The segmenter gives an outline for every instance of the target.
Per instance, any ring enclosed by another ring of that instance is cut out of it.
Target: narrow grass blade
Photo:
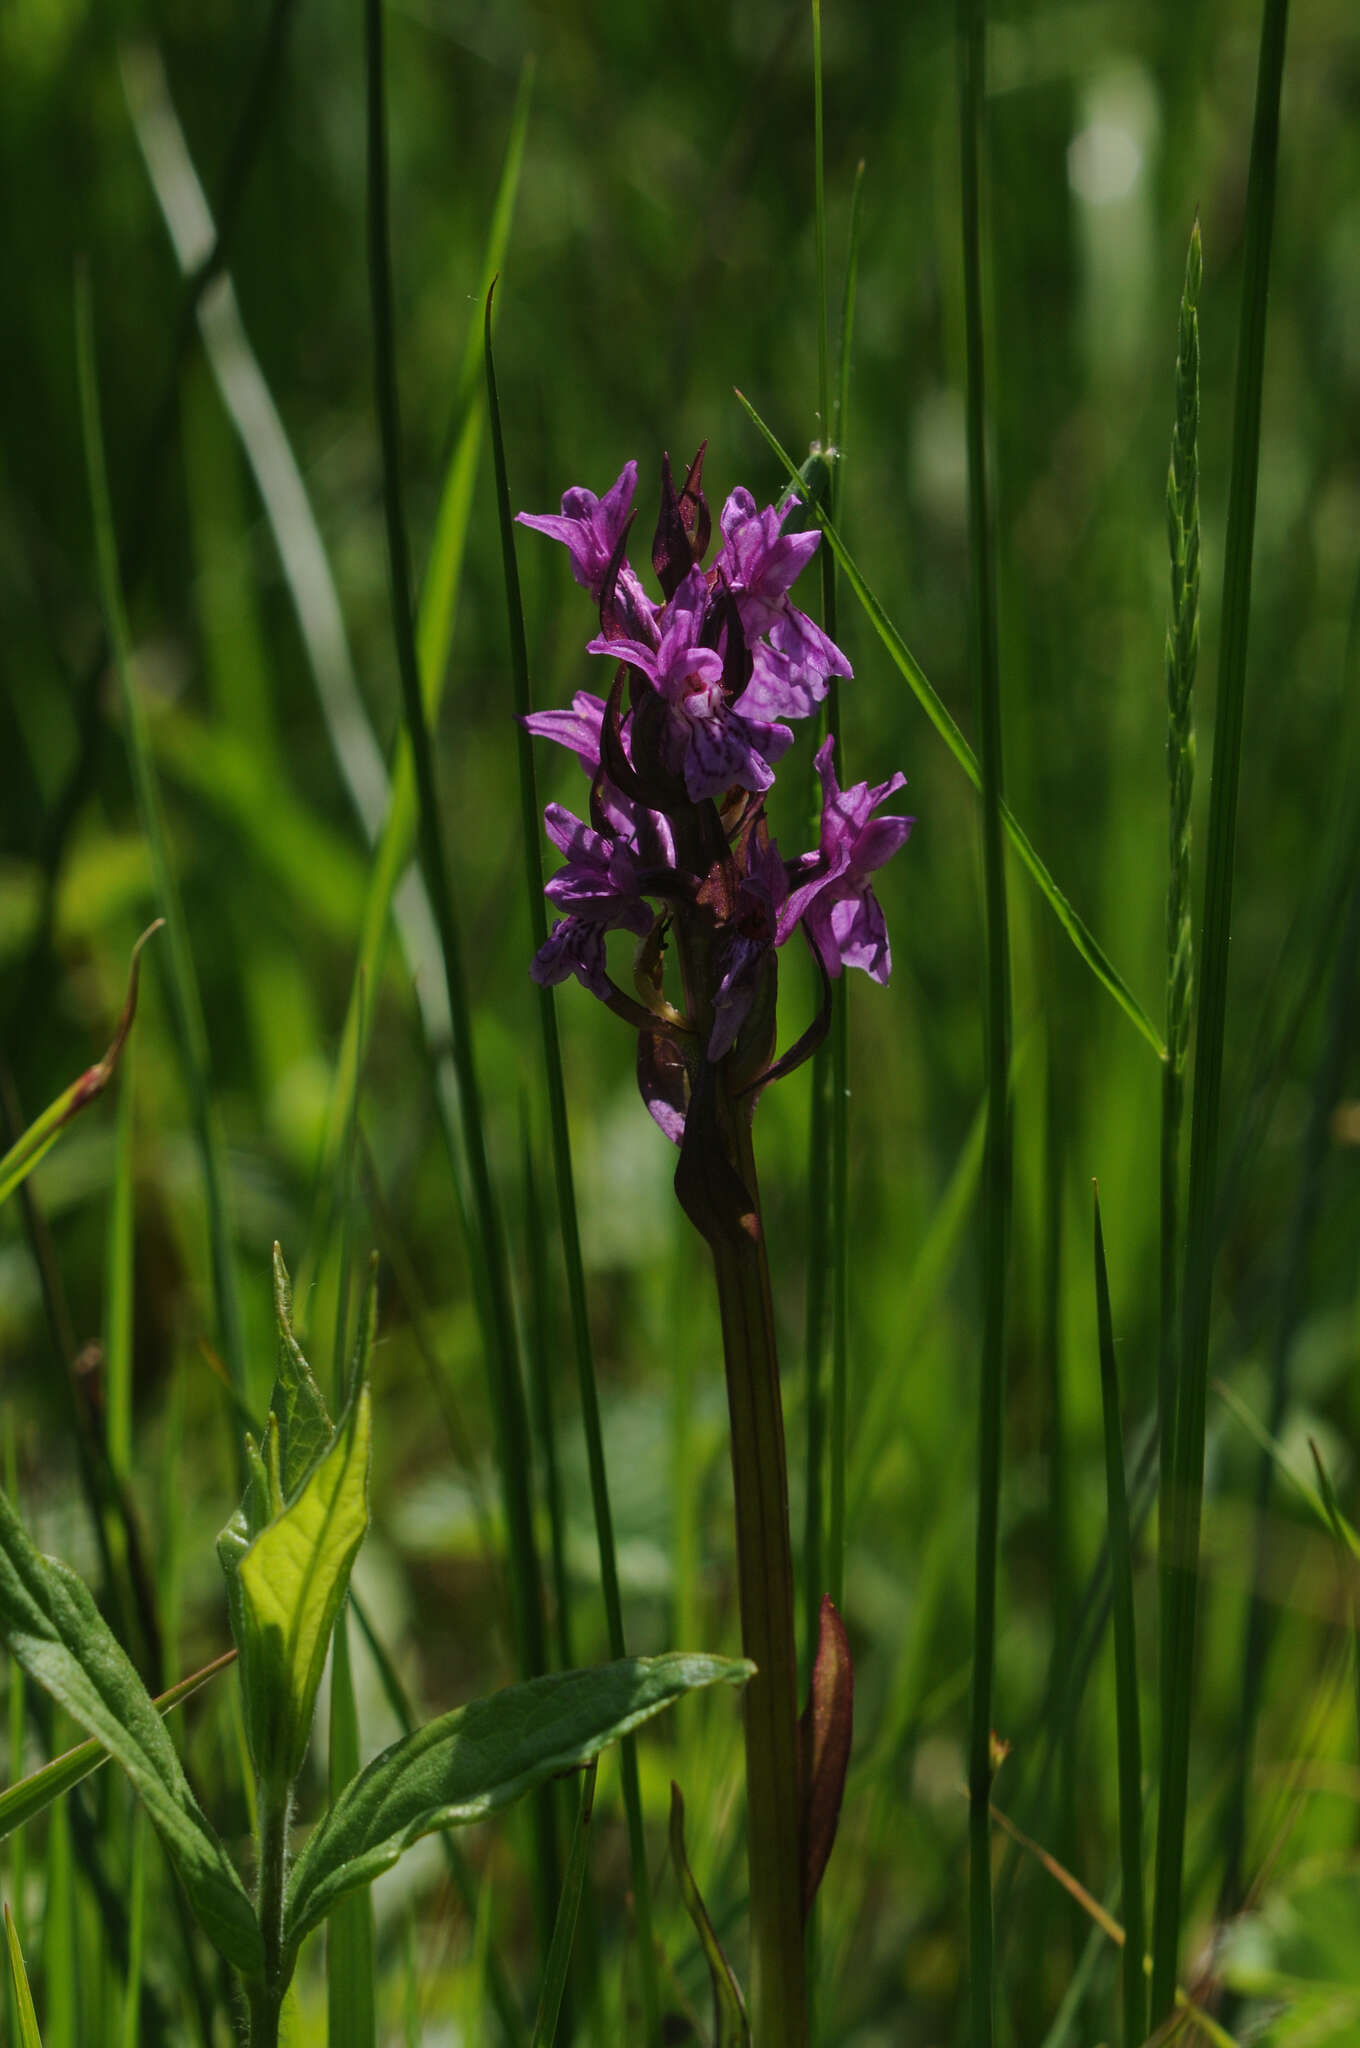
[[[1119,1798],[1119,1827],[1124,1917],[1127,1934],[1124,1963],[1124,2037],[1127,2048],[1140,2048],[1147,2034],[1147,1989],[1143,1967],[1145,1935],[1140,1721],[1131,1546],[1118,1383],[1109,1292],[1098,1192],[1094,1192],[1094,1256],[1114,1630]]]
[[[975,789],[982,791],[982,772],[977,756],[869,587],[833,523],[822,520],[822,532],[892,662],[912,690],[924,712]],[[1002,823],[1013,849],[1083,961],[1159,1058],[1165,1058],[1165,1048],[1159,1033],[1048,870],[1009,806],[1001,802]],[[802,482],[800,471],[744,395],[739,390],[734,394],[796,488]]]
[[[402,500],[400,435],[392,309],[381,8],[377,0],[365,0],[368,77],[368,226],[378,423],[383,453],[383,489],[394,631],[405,721],[411,746],[417,798],[420,857],[438,931],[465,1117],[478,1233],[486,1256],[497,1346],[498,1460],[507,1490],[516,1627],[522,1669],[533,1674],[546,1668],[542,1608],[527,1486],[528,1439],[500,1221],[487,1161],[460,939],[455,918],[429,728],[422,695],[412,613],[406,526]]]
[[[327,1930],[326,1961],[328,2048],[374,2048],[377,2040],[375,1939],[371,1891],[359,1887],[336,1905]],[[331,1673],[329,1784],[332,1803],[360,1770],[359,1733],[350,1654],[347,1611],[342,1609],[334,1626]]]
[[[533,2048],[553,2048],[566,1987],[576,1927],[587,1870],[598,1763],[594,1758],[584,1772],[578,1812],[570,1849],[532,2037]]]
[[[106,1392],[105,1439],[109,1464],[115,1485],[126,1487],[130,1475],[132,1452],[132,1419],[135,1207],[133,1175],[134,1145],[135,1062],[132,1050],[126,1050],[116,1118],[115,1156],[105,1239],[103,1346]]]
[[[113,1039],[101,1059],[70,1084],[25,1131],[0,1160],[0,1204],[23,1182],[72,1120],[103,1093],[117,1066],[135,1017],[139,979],[139,955],[148,938],[162,927],[164,918],[156,920],[138,939],[132,953],[126,999]]]
[[[966,362],[966,425],[970,575],[970,651],[980,738],[986,962],[985,1029],[987,1128],[983,1169],[982,1263],[983,1325],[979,1405],[978,1468],[969,1785],[969,1997],[971,2048],[990,2048],[995,2026],[991,1849],[992,1704],[1005,1381],[1006,1303],[1012,1173],[1009,1093],[1010,965],[1003,836],[1001,704],[987,474],[981,255],[981,188],[983,140],[985,11],[982,0],[960,0],[957,15]]]
[[[170,859],[147,725],[133,667],[130,639],[120,587],[99,408],[92,305],[87,278],[77,280],[77,356],[83,437],[98,560],[101,599],[119,681],[129,762],[167,933],[169,956],[168,987],[177,1043],[191,1105],[204,1182],[218,1335],[233,1392],[243,1400],[248,1394],[240,1312],[216,1110],[211,1096],[208,1042],[185,917]]]
[[[1155,2026],[1170,2016],[1179,1942],[1188,1785],[1198,1560],[1204,1473],[1204,1433],[1218,1173],[1217,1164],[1238,783],[1243,722],[1268,288],[1288,0],[1264,0],[1246,209],[1245,250],[1223,591],[1223,621],[1216,705],[1192,1114],[1175,1455],[1173,1460],[1171,1682],[1167,1693],[1157,1845],[1151,2017]]]
[[[411,600],[406,526],[402,500],[401,451],[390,257],[382,0],[366,0],[367,222],[374,346],[375,396],[382,456],[383,493],[392,612],[404,719],[411,747],[417,803],[420,862],[437,927],[469,1161],[472,1202],[494,1349],[487,1360],[494,1407],[497,1458],[507,1519],[509,1575],[518,1666],[525,1677],[547,1669],[546,1631],[532,1508],[531,1445],[513,1316],[503,1229],[489,1169],[461,946],[449,876],[430,731],[422,697]],[[555,1810],[550,1787],[535,1799],[535,1893],[540,1939],[547,1953],[559,1889]]]
[[[21,2048],[43,2048],[32,1997],[18,1936],[10,1908],[7,1902],[4,1908],[6,1936],[12,1986],[16,2002],[18,2023],[18,2040]]]
[[[573,1665],[569,1579],[566,1555],[566,1531],[558,1457],[549,1360],[553,1351],[549,1294],[549,1262],[542,1204],[526,1118],[522,1135],[522,1181],[529,1312],[525,1346],[528,1384],[537,1449],[544,1476],[544,1499],[547,1510],[555,1616],[556,1662],[564,1670]]]
[[[1325,1037],[1313,1080],[1312,1099],[1300,1148],[1298,1183],[1286,1246],[1271,1346],[1271,1393],[1266,1437],[1277,1440],[1287,1420],[1292,1391],[1290,1365],[1300,1321],[1306,1311],[1308,1265],[1324,1203],[1333,1111],[1344,1086],[1346,1063],[1356,1036],[1356,979],[1360,956],[1360,883],[1357,879],[1343,924],[1334,966]],[[1241,1902],[1251,1764],[1273,1630],[1269,1604],[1254,1591],[1249,1604],[1242,1651],[1241,1710],[1234,1777],[1225,1820],[1222,1904],[1226,1913],[1237,1911]],[[1256,1477],[1253,1589],[1263,1584],[1272,1540],[1269,1514],[1273,1480],[1273,1453],[1264,1446]],[[1341,1525],[1323,1489],[1329,1517],[1338,1531]]]
[[[686,1850],[684,1824],[684,1802],[678,1786],[672,1780],[669,1836],[672,1860],[686,1909],[694,1926],[708,1966],[714,2001],[714,2048],[749,2048],[750,2030],[741,1988],[723,1951],[692,1872]]]
[[[567,1280],[573,1353],[580,1402],[610,1654],[615,1660],[627,1655],[612,1517],[577,1212],[555,990],[538,985],[536,995],[560,1234]],[[484,332],[484,353],[514,695],[526,889],[532,942],[536,950],[546,938],[539,802],[532,745],[521,721],[533,708],[503,432],[492,347],[491,296],[488,292]],[[620,1765],[636,1917],[645,2042],[660,2042],[661,2009],[652,1928],[651,1896],[635,1744],[630,1736],[621,1745]]]
[[[0,1840],[30,1820],[109,1759],[109,1751],[101,1741],[91,1738],[27,1776],[14,1778],[0,1795]],[[232,1649],[157,1697],[153,1704],[163,1713],[168,1712],[236,1661],[236,1652]]]
[[[1160,1147],[1158,1416],[1160,1436],[1159,1555],[1162,1560],[1163,1678],[1168,1672],[1169,1579],[1164,1566],[1170,1555],[1171,1467],[1175,1441],[1177,1316],[1179,1303],[1181,1132],[1185,1064],[1189,1040],[1193,967],[1190,830],[1195,756],[1193,689],[1198,655],[1200,542],[1198,499],[1199,349],[1197,303],[1203,268],[1198,219],[1191,234],[1179,315],[1174,424],[1167,490],[1167,510],[1171,581],[1171,614],[1164,653],[1168,709],[1169,852],[1166,915],[1166,1060],[1163,1068]]]
[[[146,1916],[146,1859],[147,1815],[139,1802],[131,1812],[128,1882],[129,1921],[128,1936],[128,1965],[124,1990],[120,2048],[139,2048],[141,2028],[141,1998]]]

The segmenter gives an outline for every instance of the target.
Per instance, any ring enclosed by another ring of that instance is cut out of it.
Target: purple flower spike
[[[778,940],[783,944],[801,918],[830,976],[838,977],[844,965],[861,968],[879,983],[887,983],[891,969],[891,955],[884,917],[869,880],[904,843],[914,821],[897,815],[874,819],[872,813],[906,783],[900,772],[881,785],[858,784],[843,792],[838,787],[833,764],[834,742],[829,736],[814,759],[823,787],[820,850],[803,858],[795,872],[795,884],[779,916]]]
[[[708,604],[707,578],[696,564],[677,589],[664,614],[660,644],[655,650],[639,641],[595,639],[587,651],[625,660],[646,677],[677,714],[675,766],[683,771],[686,791],[692,803],[720,795],[735,784],[759,795],[774,782],[770,762],[779,759],[794,737],[787,727],[735,712],[723,691],[724,661],[715,650],[699,644]]]

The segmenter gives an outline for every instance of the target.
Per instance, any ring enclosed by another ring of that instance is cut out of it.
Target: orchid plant
[[[808,1713],[799,1727],[787,1475],[771,1290],[750,1130],[757,1093],[811,1056],[829,1026],[833,983],[848,965],[886,983],[892,955],[872,877],[906,840],[913,820],[880,810],[904,785],[903,775],[841,789],[831,733],[814,756],[823,796],[818,847],[786,860],[769,831],[765,801],[794,736],[789,722],[816,716],[834,678],[852,675],[847,657],[789,595],[821,537],[801,527],[798,495],[760,510],[748,489],[734,488],[720,513],[720,545],[706,568],[713,521],[702,488],[703,446],[678,487],[665,457],[651,562],[662,596],[654,602],[627,557],[638,465],[631,460],[602,498],[579,486],[566,491],[559,514],[518,514],[520,522],[566,545],[574,577],[598,609],[599,631],[586,650],[615,664],[608,696],[578,690],[570,707],[528,715],[528,729],[573,751],[589,778],[588,822],[556,802],[546,806],[545,832],[566,859],[545,890],[562,915],[531,963],[535,980],[549,986],[573,976],[636,1031],[639,1092],[657,1125],[679,1149],[676,1195],[714,1255],[729,1397],[743,1652],[758,1668],[745,1694],[753,2034],[757,2046],[806,2042],[805,1919],[833,1839],[850,1743],[851,1675],[843,1628],[825,1601]],[[800,929],[822,978],[820,1014],[787,1051],[776,1058],[778,952]],[[621,930],[636,938],[629,990],[611,974],[606,938]]]

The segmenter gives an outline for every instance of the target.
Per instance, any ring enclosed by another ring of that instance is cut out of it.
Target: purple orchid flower
[[[605,964],[604,932],[613,929],[627,929],[642,937],[653,927],[654,913],[641,893],[640,880],[632,849],[620,839],[605,838],[560,805],[553,803],[545,809],[545,829],[555,845],[567,856],[566,865],[546,884],[546,895],[568,913],[554,928],[532,963],[531,972],[540,985],[553,985],[573,973],[596,995],[605,998],[609,990]]]
[[[574,578],[599,605],[612,559],[628,526],[637,478],[637,462],[630,460],[603,499],[585,487],[572,487],[563,494],[560,515],[518,513],[515,520],[566,545]],[[637,636],[655,640],[655,609],[626,559],[619,568],[614,602]]]
[[[743,715],[767,718],[806,718],[826,696],[831,675],[848,677],[853,673],[847,658],[814,621],[791,604],[787,591],[818,548],[821,537],[817,530],[785,536],[781,529],[797,501],[790,497],[759,512],[750,491],[738,486],[729,496],[720,519],[725,542],[713,566],[732,592],[754,662],[752,677],[737,707]]]
[[[871,813],[906,784],[900,772],[879,786],[862,783],[841,792],[833,766],[834,742],[829,735],[814,759],[824,789],[819,852],[803,857],[779,917],[778,943],[784,943],[801,919],[829,974],[837,978],[845,965],[861,968],[879,983],[887,983],[892,967],[885,920],[869,879],[905,843],[914,820],[898,816],[874,818]]]
[[[771,765],[792,744],[793,734],[787,727],[734,711],[723,690],[724,662],[716,650],[701,643],[708,612],[709,585],[703,570],[695,564],[679,586],[663,613],[660,643],[655,649],[631,638],[592,640],[587,651],[629,662],[667,700],[676,716],[676,766],[682,773],[691,803],[718,796],[734,785],[760,795],[774,782]]]
[[[787,871],[774,842],[753,831],[747,840],[747,870],[739,886],[723,961],[723,973],[713,999],[714,1021],[707,1049],[709,1061],[717,1061],[731,1049],[752,1007],[766,963],[772,963],[780,911],[790,892]]]

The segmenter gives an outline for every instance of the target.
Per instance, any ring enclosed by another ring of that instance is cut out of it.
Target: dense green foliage
[[[797,461],[820,434],[810,32],[806,10],[743,0],[698,14],[536,1],[391,10],[387,29],[393,300],[418,648],[485,1126],[519,1342],[535,1353],[519,1409],[487,1372],[486,1240],[465,1234],[470,1141],[453,1101],[439,953],[375,944],[370,762],[392,761],[403,714],[390,612],[365,224],[364,52],[359,7],[9,0],[0,14],[7,317],[0,323],[0,1156],[108,1045],[138,932],[165,912],[118,1073],[0,1213],[4,1482],[39,1547],[77,1566],[152,1694],[228,1643],[213,1538],[240,1499],[243,1420],[258,1431],[276,1372],[268,1247],[279,1240],[297,1279],[296,1313],[319,1378],[347,1355],[335,1301],[371,1243],[381,1255],[369,1533],[349,1633],[359,1757],[519,1676],[528,1613],[504,1559],[527,1541],[548,1589],[542,1610],[553,1669],[620,1654],[605,1616],[541,1076],[492,464],[466,430],[484,417],[480,294],[516,107],[529,95],[524,154],[496,300],[496,366],[513,505],[554,509],[569,484],[601,490],[638,457],[642,529],[662,448],[684,462],[706,436],[715,507],[738,481],[765,503],[783,486],[776,461],[734,395],[738,386]],[[1233,1921],[1217,2011],[1262,2039],[1346,2041],[1360,2022],[1352,1512],[1360,1438],[1360,53],[1349,0],[1322,0],[1289,23],[1266,349],[1213,1232],[1206,1479],[1191,1728],[1180,1977],[1193,1993],[1216,1920]],[[1165,529],[1178,325],[1190,225],[1199,211],[1201,622],[1191,852],[1197,978],[1259,4],[990,10],[980,206],[1005,799],[1044,865],[1159,1030],[1165,1013],[1168,825]],[[967,1984],[968,1720],[982,1272],[985,996],[981,807],[843,577],[837,635],[855,664],[840,696],[848,774],[908,776],[905,852],[881,878],[895,972],[888,990],[849,989],[849,1382],[844,1614],[855,1666],[855,1743],[840,1833],[820,1894],[815,2002],[820,2042],[935,2044],[963,2037]],[[1117,1675],[1103,1587],[1106,1445],[1090,1225],[1097,1177],[1132,1519],[1148,1912],[1160,1769],[1156,1516],[1162,1066],[1009,855],[1014,1203],[1011,1217],[993,1723],[1008,1755],[994,1801],[1119,1917]],[[834,336],[857,163],[866,162],[850,384],[836,525],[873,596],[972,747],[963,270],[953,9],[829,4],[822,15],[828,252]],[[730,1479],[719,1334],[705,1249],[671,1191],[674,1157],[635,1095],[632,1037],[570,984],[558,994],[580,1228],[628,1649],[736,1654]],[[0,1845],[45,2044],[227,2039],[230,2000],[109,1769]],[[458,1838],[424,1845],[376,1888],[377,2005],[391,2038],[495,2039],[493,2011],[528,2037],[577,1808],[576,1782]],[[713,2004],[704,1951],[668,1854],[669,1780],[684,1792],[684,1841],[712,1925],[746,1981],[740,1735],[726,1686],[684,1700],[638,1739],[662,2000],[707,2036]],[[994,1925],[998,2039],[1121,2039],[1135,2005],[1115,1948],[1034,1858],[996,1838]],[[641,1986],[618,1758],[602,1760],[561,2039],[641,2040]],[[775,1085],[754,1124],[783,1356],[795,1535],[803,1531],[808,1071]],[[216,1680],[170,1721],[165,1770],[210,1816],[238,1867],[251,1834],[249,1747],[232,1676]],[[105,635],[77,377],[76,267],[91,314],[119,569],[144,743],[128,718]],[[533,702],[593,686],[580,594],[547,544],[519,535]],[[71,1747],[80,1732],[7,1663],[10,1778]],[[161,205],[194,262],[211,246],[186,164],[230,237],[199,333]],[[324,2039],[323,1942],[303,1952],[297,2039]],[[809,843],[811,746],[781,787],[780,836]],[[180,909],[164,902],[143,821],[150,768]],[[450,477],[472,476],[466,557],[452,602]],[[813,976],[790,949],[783,1044],[812,1016]],[[297,1817],[326,1806],[325,1686]],[[576,803],[583,784],[561,757],[537,760],[541,794]],[[1247,1422],[1267,1428],[1300,1488],[1281,1479]],[[139,1998],[124,1999],[129,1949],[146,1951]],[[205,1157],[222,1179],[216,1249]]]

